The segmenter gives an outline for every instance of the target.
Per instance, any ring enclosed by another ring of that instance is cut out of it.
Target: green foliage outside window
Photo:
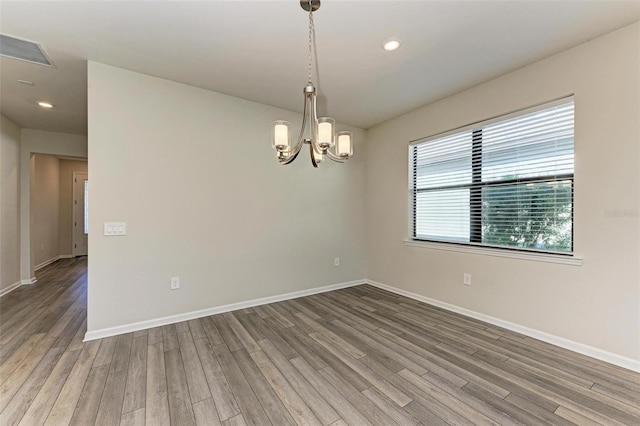
[[[529,248],[564,251],[570,252],[572,248],[572,181],[561,181],[559,182],[543,182],[511,184],[510,185],[485,187],[482,191],[482,242],[486,244],[501,245]]]

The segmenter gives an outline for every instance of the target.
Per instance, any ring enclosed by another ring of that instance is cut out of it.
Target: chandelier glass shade
[[[312,82],[311,73],[312,67],[313,51],[315,44],[315,31],[312,12],[320,8],[320,0],[300,0],[300,4],[303,9],[309,12],[309,29],[308,84],[303,88],[304,106],[301,130],[295,143],[292,143],[291,126],[289,122],[281,120],[273,122],[272,129],[272,146],[276,152],[276,158],[280,164],[288,164],[294,161],[305,144],[309,145],[310,156],[312,164],[315,168],[327,158],[337,162],[344,162],[353,155],[353,136],[351,132],[347,131],[336,132],[335,125],[335,120],[329,117],[317,117],[316,89]]]

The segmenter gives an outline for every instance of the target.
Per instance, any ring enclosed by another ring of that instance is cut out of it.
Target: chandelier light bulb
[[[323,117],[318,119],[318,142],[320,147],[324,149],[330,148],[335,145],[334,137],[335,129],[335,120],[329,117]]]
[[[348,131],[342,131],[337,134],[337,139],[336,154],[341,157],[346,158],[350,157],[353,153],[352,138],[352,132]]]
[[[273,128],[272,147],[278,151],[287,151],[290,146],[290,126],[289,122],[280,120],[274,122]]]

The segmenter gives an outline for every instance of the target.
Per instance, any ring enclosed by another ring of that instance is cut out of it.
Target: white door
[[[73,172],[73,256],[82,256],[88,254],[88,177],[87,173]]]

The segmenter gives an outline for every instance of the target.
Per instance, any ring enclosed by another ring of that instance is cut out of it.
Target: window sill
[[[439,242],[418,241],[410,240],[405,240],[404,245],[409,246],[456,252],[501,257],[541,262],[545,262],[577,266],[582,266],[583,262],[582,257],[557,255],[542,253],[520,252],[510,251],[483,247],[463,246],[455,244],[450,244]]]

